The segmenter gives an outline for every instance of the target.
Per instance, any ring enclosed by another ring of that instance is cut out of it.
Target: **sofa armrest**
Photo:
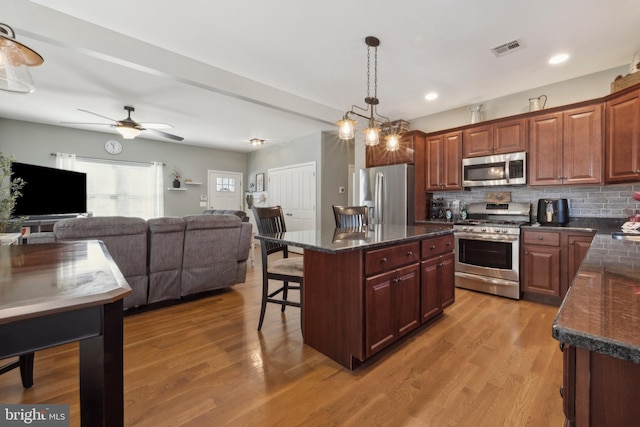
[[[239,239],[238,252],[238,262],[246,261],[248,258],[251,245],[252,233],[252,224],[247,222],[241,222],[241,230]]]

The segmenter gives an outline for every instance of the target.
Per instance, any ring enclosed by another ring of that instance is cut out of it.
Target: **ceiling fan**
[[[152,133],[171,139],[178,141],[181,141],[185,138],[159,130],[160,129],[172,128],[169,124],[155,123],[139,123],[131,119],[131,113],[136,110],[131,106],[124,106],[124,108],[128,113],[127,119],[117,120],[83,109],[77,109],[80,111],[88,113],[114,122],[114,124],[100,123],[88,123],[66,122],[61,122],[68,124],[77,124],[90,125],[109,126],[115,128],[117,132],[121,134],[124,139],[133,139],[143,131]]]

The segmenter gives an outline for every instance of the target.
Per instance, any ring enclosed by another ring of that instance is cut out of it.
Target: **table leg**
[[[103,306],[102,335],[80,341],[80,385],[81,425],[85,427],[105,426],[110,427],[120,427],[124,426],[123,357],[123,305],[121,300]]]

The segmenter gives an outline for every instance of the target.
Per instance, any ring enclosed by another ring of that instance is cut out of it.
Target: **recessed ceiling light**
[[[549,59],[549,64],[553,64],[553,65],[561,63],[566,61],[569,57],[569,55],[564,53],[563,54],[559,54],[554,56]]]
[[[430,101],[434,100],[438,98],[438,94],[434,92],[432,92],[427,94],[426,93],[425,98],[426,100]]]

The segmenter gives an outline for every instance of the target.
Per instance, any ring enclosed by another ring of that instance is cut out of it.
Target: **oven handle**
[[[455,232],[455,237],[470,240],[496,241],[511,242],[515,242],[519,240],[519,235],[503,235],[480,233],[473,233]]]

